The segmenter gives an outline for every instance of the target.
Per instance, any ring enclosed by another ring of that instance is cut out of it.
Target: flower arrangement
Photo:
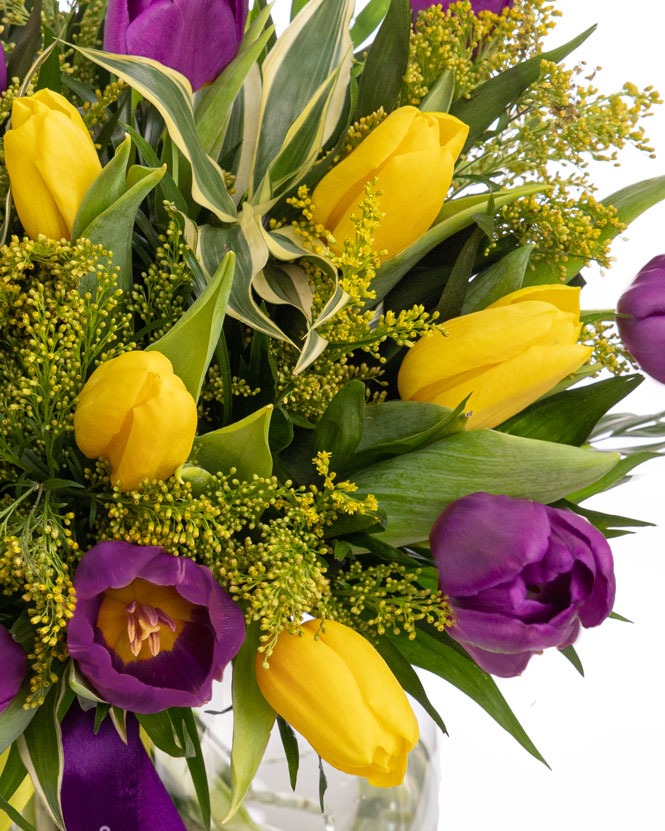
[[[644,456],[596,450],[593,438],[615,428],[605,414],[643,380],[638,368],[662,381],[663,257],[650,261],[613,311],[584,311],[584,268],[591,260],[609,266],[611,241],[638,215],[665,197],[663,180],[644,181],[598,201],[587,160],[612,160],[626,144],[651,152],[641,123],[660,96],[629,84],[608,97],[563,63],[592,33],[545,52],[542,39],[555,26],[555,4],[546,0],[441,3],[371,0],[355,13],[352,0],[293,0],[290,26],[277,38],[270,7],[261,0],[186,0],[177,3],[88,0],[63,10],[37,2],[3,4],[0,296],[0,828],[35,829],[30,799],[63,831],[99,828],[184,829],[185,823],[153,765],[157,753],[185,758],[197,797],[197,828],[236,824],[273,730],[279,730],[294,789],[300,764],[295,729],[330,766],[382,789],[400,786],[420,732],[407,693],[446,731],[415,670],[429,669],[470,696],[537,758],[541,757],[491,678],[517,676],[544,649],[557,648],[579,667],[574,645],[581,627],[595,627],[614,614],[615,577],[609,539],[645,523],[585,509],[583,500],[616,485]],[[216,680],[232,674],[233,741],[222,816],[212,799],[196,708],[209,705]],[[327,782],[320,764],[321,807]]]

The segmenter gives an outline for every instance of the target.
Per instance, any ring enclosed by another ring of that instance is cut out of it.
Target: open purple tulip
[[[15,642],[7,629],[0,625],[0,667],[2,671],[0,675],[0,713],[5,709],[16,695],[23,681],[26,671],[26,656],[22,648]]]
[[[526,500],[484,493],[475,493],[456,500],[438,518],[430,534],[431,549],[439,570],[439,589],[448,596],[455,612],[455,623],[448,631],[486,672],[505,677],[521,674],[532,656],[549,647],[565,648],[575,641],[581,627],[597,626],[611,613],[615,592],[612,554],[604,536],[587,521],[573,513]]]
[[[473,11],[477,14],[482,11],[488,11],[498,15],[507,7],[511,5],[512,0],[470,0]],[[434,5],[441,5],[445,11],[450,5],[459,0],[442,0],[438,3],[431,0],[410,0],[414,16],[415,17],[419,11],[427,9]]]
[[[629,316],[617,318],[618,328],[625,345],[641,368],[652,377],[665,384],[665,254],[654,258],[640,271],[630,287],[620,298],[617,309],[620,314]]]
[[[236,55],[243,34],[248,12],[248,0],[109,0],[105,19],[104,49],[111,52],[148,57],[174,69],[186,76],[195,90],[214,80]]]
[[[211,571],[189,559],[168,555],[162,548],[133,545],[125,542],[105,541],[87,552],[79,565],[74,578],[77,600],[75,612],[68,626],[68,648],[71,657],[78,661],[81,670],[105,700],[113,705],[139,713],[153,713],[175,706],[200,706],[211,699],[213,680],[221,680],[223,670],[242,645],[246,633],[243,613],[216,581]]]

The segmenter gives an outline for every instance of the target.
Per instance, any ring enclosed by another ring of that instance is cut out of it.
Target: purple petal
[[[549,537],[549,523],[543,506],[532,501],[482,493],[475,493],[456,500],[438,518],[430,535],[432,553],[437,563],[441,591],[453,597],[469,595],[511,580],[529,563],[540,561],[546,551]]]
[[[511,654],[527,651],[539,651],[545,648],[560,646],[570,635],[570,630],[576,617],[576,609],[568,607],[546,622],[531,623],[496,613],[456,608],[456,623],[447,630],[449,634],[464,645],[471,644],[490,651]]]
[[[2,670],[0,677],[0,713],[9,705],[16,695],[24,679],[26,671],[26,657],[25,653],[19,644],[15,642],[10,633],[6,628],[0,625],[0,666]]]
[[[513,654],[496,653],[490,652],[468,644],[463,644],[465,649],[478,665],[483,670],[499,677],[512,677],[520,675],[526,667],[529,661],[534,654],[539,654],[539,652],[525,652]]]

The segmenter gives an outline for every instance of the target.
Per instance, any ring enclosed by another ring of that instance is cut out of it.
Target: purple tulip
[[[615,592],[612,554],[605,538],[589,522],[573,513],[526,500],[484,493],[475,493],[456,500],[437,519],[430,536],[431,549],[439,570],[439,589],[448,596],[455,612],[455,623],[448,631],[486,671],[503,677],[521,674],[532,656],[549,647],[565,648],[576,640],[580,627],[598,626],[611,613]]]
[[[620,298],[617,309],[620,314],[631,316],[617,318],[618,327],[625,345],[641,368],[652,377],[665,384],[665,254],[652,259],[638,274],[631,286]]]
[[[248,12],[248,0],[109,0],[105,22],[104,49],[111,52],[142,56],[156,60],[186,76],[195,90],[214,80],[236,55],[243,34]]]
[[[7,629],[0,625],[0,667],[2,671],[0,675],[0,713],[6,708],[16,695],[24,679],[26,671],[26,656],[22,648],[15,642]]]
[[[122,542],[104,541],[88,551],[79,565],[74,580],[77,600],[75,612],[68,626],[68,647],[70,656],[78,661],[81,670],[105,700],[113,705],[140,713],[153,713],[175,706],[200,706],[211,699],[213,680],[220,680],[225,667],[242,645],[245,634],[243,613],[216,581],[211,571],[187,558],[168,555],[162,548],[139,546]]]
[[[507,7],[511,5],[512,0],[470,0],[473,11],[477,14],[482,11],[488,11],[498,15]],[[434,5],[441,5],[445,12],[451,4],[460,0],[442,0],[438,4],[429,0],[410,0],[414,16],[414,20],[419,11],[428,9]]]

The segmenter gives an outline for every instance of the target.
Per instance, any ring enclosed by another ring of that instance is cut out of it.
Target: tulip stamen
[[[151,654],[155,658],[161,650],[160,631],[162,626],[166,626],[172,631],[176,630],[175,620],[162,610],[147,604],[142,604],[135,600],[126,606],[127,622],[127,634],[132,654],[138,657],[146,640]]]

